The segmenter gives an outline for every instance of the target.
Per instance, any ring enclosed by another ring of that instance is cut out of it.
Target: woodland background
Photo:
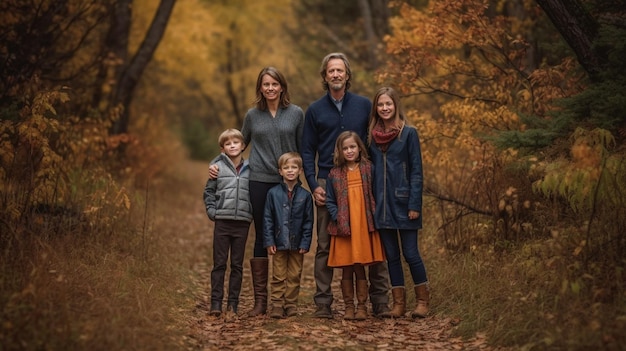
[[[188,288],[190,253],[180,248],[179,238],[159,236],[152,213],[161,192],[179,183],[181,158],[205,161],[217,154],[216,135],[226,127],[240,127],[244,113],[252,105],[256,75],[263,66],[273,65],[286,74],[293,102],[304,109],[323,93],[318,70],[323,55],[337,50],[346,53],[354,66],[352,91],[371,97],[382,84],[400,90],[407,115],[420,133],[425,171],[425,228],[419,237],[438,298],[433,301],[433,313],[458,317],[457,334],[465,338],[484,332],[490,345],[529,349],[621,349],[626,346],[625,240],[626,226],[626,13],[620,0],[442,0],[436,1],[220,0],[5,0],[0,3],[0,344],[4,350],[77,349],[191,349],[185,317],[194,306],[193,291]]]

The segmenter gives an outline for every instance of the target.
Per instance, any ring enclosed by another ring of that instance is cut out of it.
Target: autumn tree
[[[99,62],[99,44],[102,39],[103,28],[108,18],[110,0],[105,0],[88,2],[68,0],[55,1],[39,0],[18,1],[8,0],[0,3],[0,59],[0,107],[21,106],[31,100],[38,89],[48,89],[64,85],[70,87],[73,105],[78,108],[86,101],[82,98],[89,95],[94,83],[93,76]],[[6,112],[1,115],[7,117]]]
[[[89,118],[89,99],[93,90],[95,73],[99,60],[99,51],[110,3],[106,0],[87,2],[70,0],[56,1],[39,0],[25,1],[9,1],[0,3],[0,32],[3,39],[0,43],[0,178],[2,180],[0,190],[0,205],[3,215],[2,222],[14,225],[29,218],[28,211],[43,206],[68,206],[71,193],[71,172],[82,167],[90,167],[95,159],[102,155],[103,141],[100,127],[107,123]]]
[[[590,1],[586,2],[576,1],[538,0],[537,2],[546,13],[564,39],[575,53],[578,61],[588,74],[590,81],[588,88],[580,94],[563,101],[559,104],[567,106],[564,112],[554,113],[555,119],[561,124],[584,121],[593,126],[598,126],[616,133],[620,140],[626,140],[626,119],[622,112],[626,107],[626,78],[623,73],[626,69],[623,59],[626,50],[623,44],[626,37],[626,19],[623,5],[618,1]]]
[[[575,0],[566,1],[558,0],[537,0],[538,3],[575,53],[582,67],[593,77],[601,70],[606,61],[605,54],[600,51],[598,47],[594,47],[594,43],[599,34],[599,23],[591,14],[581,1]]]
[[[136,53],[130,60],[128,56],[128,42],[132,17],[132,0],[118,0],[112,13],[111,24],[106,42],[110,57],[114,60],[119,60],[119,63],[114,65],[113,72],[113,78],[116,82],[111,95],[111,102],[110,107],[122,106],[122,111],[119,118],[112,127],[112,133],[118,134],[127,132],[129,120],[129,109],[132,99],[134,90],[143,72],[150,61],[165,31],[176,0],[161,0],[151,25]]]
[[[525,9],[513,11],[510,3],[470,0],[431,2],[424,12],[399,2],[399,16],[391,20],[392,34],[385,39],[390,60],[379,75],[380,83],[396,85],[404,94],[411,119],[417,124],[424,146],[427,192],[442,203],[441,228],[451,246],[467,247],[469,241],[498,239],[493,243],[542,235],[547,208],[562,201],[566,205],[554,213],[573,211],[586,214],[572,225],[587,228],[588,233],[600,231],[613,233],[606,240],[614,240],[621,224],[616,223],[611,229],[585,226],[582,221],[605,216],[609,207],[624,211],[624,202],[611,195],[611,188],[624,189],[621,156],[610,151],[616,140],[611,133],[617,131],[624,118],[613,108],[623,103],[623,79],[623,73],[603,65],[600,76],[608,82],[599,91],[576,58],[574,51],[562,50],[563,46],[551,45],[556,51],[546,51],[547,43],[559,43],[561,38],[541,9],[529,1],[514,2]],[[622,40],[608,40],[622,38],[620,26],[601,25],[593,47],[614,60],[623,54]],[[591,131],[595,127],[610,125],[612,129]],[[615,67],[624,66],[614,61]]]
[[[113,12],[113,6],[130,3],[101,0],[87,2],[71,0],[54,1],[44,0],[4,1],[0,4],[0,32],[4,39],[0,43],[0,123],[0,205],[3,216],[0,221],[17,229],[21,220],[29,224],[29,211],[44,208],[51,214],[53,208],[61,208],[63,213],[81,213],[78,202],[83,199],[76,196],[80,184],[90,181],[110,182],[114,189],[117,183],[108,172],[111,165],[104,162],[110,145],[108,132],[114,115],[93,108],[92,99],[98,96],[102,80],[97,71],[101,64],[108,65],[117,58],[110,56],[106,57],[105,42]],[[129,103],[133,88],[159,39],[158,30],[157,35],[149,33],[142,48],[121,76],[114,102],[121,101]],[[155,27],[164,29],[163,17],[158,15]],[[124,39],[110,34],[110,38]],[[163,1],[170,6],[174,2]]]
[[[388,0],[362,0],[351,2],[342,2],[323,0],[295,1],[293,5],[296,16],[299,20],[296,27],[292,28],[289,33],[297,38],[296,42],[307,43],[301,47],[304,55],[323,56],[326,52],[341,51],[345,53],[355,62],[361,62],[365,69],[372,70],[378,67],[380,59],[380,48],[383,38],[389,31],[389,18],[391,14]]]

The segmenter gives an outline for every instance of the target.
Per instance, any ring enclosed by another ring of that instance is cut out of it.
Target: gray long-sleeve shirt
[[[300,148],[304,123],[304,112],[298,105],[291,104],[285,108],[279,108],[274,118],[268,111],[263,111],[253,108],[248,110],[244,119],[242,130],[246,145],[251,145],[249,158],[250,170],[250,180],[271,183],[280,183],[282,179],[278,172],[278,160],[281,155],[287,152],[300,152]]]

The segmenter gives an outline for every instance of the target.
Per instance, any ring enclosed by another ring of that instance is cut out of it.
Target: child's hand
[[[408,214],[408,218],[411,220],[413,220],[419,218],[420,214],[418,211],[413,210],[409,210]]]
[[[276,254],[276,246],[274,245],[275,246],[271,246],[267,247],[267,251],[268,255],[272,255]]]
[[[308,253],[309,250],[308,250],[301,248],[299,250],[299,254],[304,254]]]

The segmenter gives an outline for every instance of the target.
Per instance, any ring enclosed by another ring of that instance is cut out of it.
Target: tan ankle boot
[[[366,304],[368,296],[368,284],[367,280],[356,280],[356,285],[357,305],[355,317],[356,320],[363,320],[367,319],[367,308]]]
[[[355,320],[354,292],[354,285],[353,280],[349,280],[341,280],[341,288],[345,306],[345,310],[344,319],[347,320]]]
[[[414,287],[416,298],[416,305],[414,310],[412,311],[411,316],[413,318],[422,318],[426,317],[429,311],[429,303],[430,295],[429,288],[427,284],[422,284]]]
[[[406,310],[406,300],[405,287],[393,287],[392,289],[393,305],[392,309],[390,313],[392,318],[399,318],[404,317]]]

